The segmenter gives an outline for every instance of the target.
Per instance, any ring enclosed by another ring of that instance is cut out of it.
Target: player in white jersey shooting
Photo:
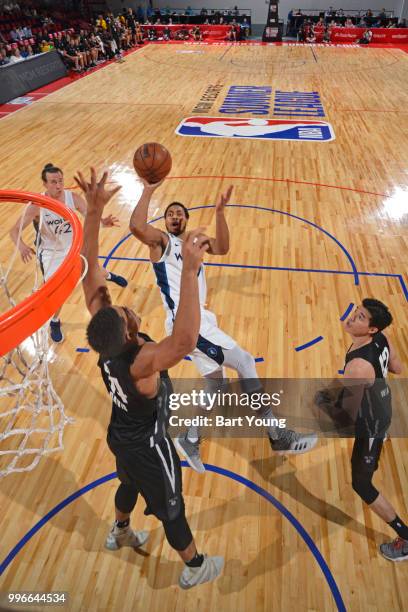
[[[45,282],[57,270],[66,257],[72,242],[72,231],[71,224],[63,218],[49,210],[30,204],[26,209],[24,214],[17,221],[11,230],[10,235],[14,243],[18,246],[23,262],[27,263],[35,254],[39,260]],[[45,189],[44,194],[62,203],[67,207],[85,216],[87,204],[81,195],[64,189],[64,179],[62,170],[52,164],[48,164],[42,169],[41,178]],[[58,343],[62,342],[64,338],[59,317],[60,308],[54,315],[50,323],[50,332],[52,340]],[[36,251],[22,240],[21,232],[33,222],[37,233],[35,243]],[[126,279],[105,270],[106,279],[113,282],[122,287],[128,286]],[[118,225],[118,219],[110,215],[100,220],[103,227],[112,227]]]
[[[140,240],[149,247],[151,260],[166,312],[166,333],[171,333],[180,298],[180,283],[182,267],[182,245],[188,234],[187,227],[189,212],[183,204],[176,202],[169,204],[164,213],[166,233],[147,223],[148,210],[152,194],[163,183],[150,184],[143,180],[144,189],[130,220],[130,231]],[[199,272],[199,291],[201,314],[200,331],[196,348],[190,356],[200,373],[206,380],[206,385],[209,391],[218,389],[224,378],[224,366],[234,369],[240,378],[245,380],[248,392],[259,392],[261,388],[253,356],[238,345],[236,341],[218,327],[216,316],[205,308],[206,300],[206,285],[204,265]],[[267,430],[272,450],[282,453],[300,454],[312,449],[317,441],[316,434],[301,435],[291,430],[270,426]],[[229,231],[225,216],[225,208],[230,199],[232,191],[232,185],[225,194],[221,195],[215,207],[216,221],[216,237],[210,239],[209,253],[215,255],[226,255],[229,250]],[[176,447],[185,457],[192,468],[199,472],[205,471],[199,455],[199,432],[197,427],[191,426],[186,434],[177,438]],[[264,417],[274,419],[272,411],[269,405],[263,412]]]

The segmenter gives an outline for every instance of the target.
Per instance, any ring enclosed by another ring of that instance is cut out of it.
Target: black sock
[[[204,555],[200,554],[198,554],[197,551],[195,555],[189,562],[185,562],[187,566],[192,568],[201,566],[204,560]]]
[[[129,518],[123,521],[121,521],[115,520],[115,526],[119,528],[119,529],[123,529],[128,527],[130,523],[130,519]]]
[[[397,533],[397,535],[403,539],[408,541],[408,527],[397,515],[395,519],[392,521],[388,523],[393,530]]]

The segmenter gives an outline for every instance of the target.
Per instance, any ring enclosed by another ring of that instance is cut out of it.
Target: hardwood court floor
[[[191,214],[190,226],[202,224],[214,232],[213,205],[220,191],[234,184],[233,205],[226,213],[231,229],[231,250],[225,258],[208,258],[209,263],[237,264],[231,267],[207,266],[208,306],[218,315],[219,325],[262,361],[258,366],[261,377],[334,377],[341,368],[348,341],[338,320],[349,304],[371,294],[388,304],[396,319],[388,333],[408,365],[407,275],[408,253],[407,214],[407,171],[408,55],[401,50],[302,47],[151,45],[127,57],[125,64],[114,64],[78,81],[0,122],[1,141],[10,143],[0,168],[0,187],[41,191],[40,172],[47,161],[64,168],[67,187],[72,186],[74,171],[94,165],[111,169],[112,180],[124,186],[108,210],[120,218],[122,227],[101,231],[101,254],[107,255],[128,232],[128,219],[141,189],[130,163],[136,147],[147,141],[160,141],[173,153],[172,175],[154,195],[150,217],[157,218],[174,198],[197,210]],[[23,548],[4,573],[0,590],[62,590],[70,592],[69,610],[200,610],[335,610],[337,603],[312,552],[287,519],[267,499],[227,476],[208,471],[203,477],[184,469],[186,506],[200,550],[225,555],[226,569],[217,582],[186,593],[175,586],[182,565],[166,543],[157,520],[143,517],[143,504],[139,502],[132,524],[152,528],[151,541],[142,555],[126,549],[112,555],[102,548],[111,519],[116,481],[109,481],[80,497],[56,515]],[[202,453],[207,462],[244,476],[269,492],[291,512],[310,535],[330,569],[348,611],[403,610],[406,566],[388,563],[377,552],[378,544],[392,538],[392,532],[366,509],[351,489],[349,463],[351,440],[321,440],[313,453],[290,459],[272,456],[266,440],[206,441]],[[85,344],[86,315],[79,287],[62,309],[65,343],[50,350],[53,381],[75,423],[65,429],[65,452],[44,458],[32,473],[8,475],[1,483],[2,530],[1,559],[41,517],[73,492],[115,469],[104,439],[111,408],[97,371],[95,355],[75,352]],[[215,117],[231,85],[271,85],[274,91],[318,91],[337,138],[330,143],[182,138],[174,133],[181,120],[189,116],[210,84],[222,88],[209,114]],[[129,237],[115,252],[108,268],[129,278],[128,288],[109,287],[116,301],[138,309],[144,320],[143,329],[159,340],[163,335],[163,311],[148,263],[134,259],[147,257],[147,249]],[[403,519],[408,515],[407,439],[397,437],[387,442],[375,483],[395,505]],[[1,209],[0,262],[6,263],[12,251],[7,233],[21,210],[6,204]],[[15,272],[21,295],[28,290],[28,270],[18,261]],[[195,377],[194,367],[186,361],[174,369],[174,376]],[[320,336],[324,339],[302,352],[294,349]],[[356,285],[351,260],[360,274]]]

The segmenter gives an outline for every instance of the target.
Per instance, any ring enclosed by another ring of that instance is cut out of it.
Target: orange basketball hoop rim
[[[56,271],[37,291],[6,312],[0,315],[0,356],[4,355],[17,346],[47,322],[66,300],[75,288],[81,275],[82,263],[80,255],[83,233],[81,224],[77,216],[70,209],[59,202],[47,196],[33,193],[15,190],[0,190],[0,202],[32,203],[42,208],[48,209],[62,217],[71,224],[73,232],[72,244],[65,259]]]

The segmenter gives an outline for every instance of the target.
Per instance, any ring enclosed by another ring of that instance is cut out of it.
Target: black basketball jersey
[[[384,334],[379,332],[373,336],[371,343],[354,350],[349,350],[346,355],[345,362],[345,366],[354,359],[358,358],[367,361],[373,366],[375,373],[375,380],[372,386],[365,387],[362,401],[358,417],[357,428],[357,433],[371,437],[382,437],[389,426],[391,421],[391,391],[386,381],[390,351],[388,341]]]
[[[137,390],[130,373],[130,368],[143,345],[129,345],[122,353],[115,357],[104,359],[100,358],[98,362],[103,380],[112,400],[112,413],[108,431],[108,439],[115,443],[137,445],[143,445],[148,444],[151,448],[164,437],[167,430],[169,413],[168,404],[169,393],[171,393],[171,383],[167,371],[161,371],[156,398],[150,399],[140,394]],[[137,334],[148,342],[152,341],[150,337],[144,334]]]

